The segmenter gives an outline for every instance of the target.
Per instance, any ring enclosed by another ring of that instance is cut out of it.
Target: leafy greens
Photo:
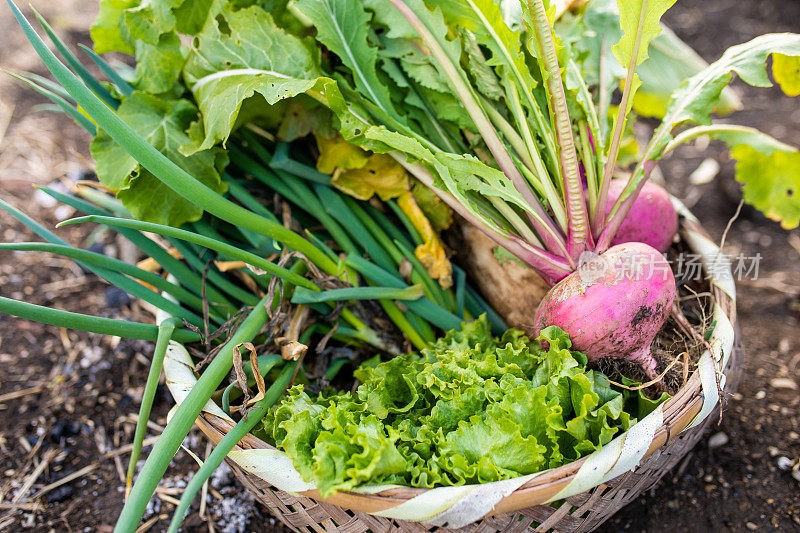
[[[540,339],[550,345],[546,351],[518,330],[508,330],[501,338],[492,337],[485,316],[446,334],[427,349],[382,362],[366,361],[354,374],[361,383],[356,391],[310,396],[298,385],[265,415],[260,433],[289,455],[303,478],[314,481],[324,496],[368,484],[397,484],[425,487],[491,482],[556,467],[595,451],[635,423],[629,412],[642,418],[668,396],[652,401],[639,394],[614,390],[603,375],[587,368],[585,355],[571,350],[568,336],[554,326],[544,331]]]

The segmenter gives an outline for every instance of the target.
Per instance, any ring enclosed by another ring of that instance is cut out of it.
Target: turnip
[[[675,296],[675,280],[668,263],[656,249],[644,243],[632,242],[614,246],[601,255],[587,254],[576,271],[555,285],[542,300],[534,319],[534,327],[537,337],[546,326],[557,325],[569,335],[574,348],[585,353],[590,361],[597,361],[603,358],[622,358],[639,363],[649,379],[656,377],[656,362],[651,353],[651,344],[669,314]]]
[[[638,196],[632,205],[630,210],[610,243],[614,245],[631,242],[641,242],[649,245],[662,253],[666,251],[672,243],[678,227],[678,217],[668,193],[665,189],[658,185],[648,181],[643,186]],[[610,182],[608,190],[606,217],[626,186],[626,180],[616,179]]]

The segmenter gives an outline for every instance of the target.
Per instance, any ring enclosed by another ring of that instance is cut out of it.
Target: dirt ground
[[[654,489],[618,513],[600,531],[800,531],[800,475],[790,469],[800,458],[800,231],[787,232],[746,207],[726,239],[726,250],[731,256],[761,254],[758,279],[738,283],[739,322],[746,350],[745,376],[738,393],[728,401],[722,424],[712,429],[713,439],[701,444]],[[110,531],[121,506],[127,443],[131,440],[152,346],[47,327],[2,316],[0,326],[0,531]],[[36,111],[42,101],[4,76],[0,78],[0,197],[31,215],[48,227],[73,214],[68,208],[55,208],[32,191],[30,183],[42,184],[86,170],[89,138],[66,118]],[[0,252],[0,295],[103,316],[148,320],[147,311],[121,297],[94,277],[58,258]],[[667,16],[667,23],[707,59],[716,59],[724,49],[761,33],[800,30],[800,1],[712,0],[701,4],[680,0]],[[689,204],[714,237],[720,238],[740,199],[731,164],[722,148],[713,144],[702,151],[689,146],[661,166],[670,190]],[[184,531],[275,531],[274,521],[224,472],[215,477],[202,517],[195,510],[186,521]],[[755,90],[738,85],[747,110],[732,117],[736,122],[756,126],[788,143],[800,145],[800,103],[774,90]],[[33,3],[69,42],[88,42],[87,27],[95,13],[95,2],[38,0]],[[0,6],[0,67],[44,73],[5,6]],[[177,457],[149,513],[148,524],[153,532],[164,530],[172,508],[169,500],[179,495],[186,474],[197,466],[184,450]],[[107,254],[120,253],[114,238],[73,227],[58,234],[75,244],[102,246]],[[35,241],[33,234],[2,212],[0,216],[0,241]],[[708,157],[722,165],[716,181],[693,185],[688,176]],[[172,403],[165,388],[157,396],[150,437],[157,435]],[[207,453],[206,443],[195,433],[183,444],[201,458]]]

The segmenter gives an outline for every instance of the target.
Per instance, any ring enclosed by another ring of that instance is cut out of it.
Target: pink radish
[[[622,358],[639,363],[649,378],[656,377],[656,362],[651,353],[651,345],[669,314],[675,296],[675,281],[669,265],[661,253],[649,245],[637,242],[631,242],[614,246],[601,255],[583,254],[578,270],[553,286],[541,302],[534,319],[534,327],[537,337],[546,326],[558,326],[568,334],[575,349],[586,354],[591,362],[605,357]]]
[[[644,184],[639,195],[633,204],[630,211],[620,226],[611,244],[615,245],[630,242],[641,242],[649,245],[661,252],[665,252],[671,245],[678,228],[678,217],[667,191],[658,185],[649,181]],[[626,180],[616,179],[609,183],[608,199],[606,213],[607,214],[625,187]]]

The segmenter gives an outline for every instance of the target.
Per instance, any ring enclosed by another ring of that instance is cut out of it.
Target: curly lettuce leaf
[[[498,338],[492,336],[485,316],[445,335],[420,353],[408,353],[379,364],[362,365],[354,374],[361,383],[356,391],[312,398],[296,386],[265,416],[261,432],[289,455],[303,478],[314,481],[323,495],[368,484],[393,483],[422,487],[491,482],[556,467],[600,448],[635,422],[623,408],[628,397],[612,389],[604,375],[586,369],[586,356],[572,350],[568,337],[558,328],[546,328],[539,340],[547,342],[547,351],[515,329]]]
[[[227,189],[219,174],[227,161],[224,152],[217,149],[200,152],[188,157],[183,156],[178,148],[188,140],[185,130],[197,114],[197,108],[187,100],[165,100],[137,91],[119,105],[117,113],[137,133],[188,173],[218,193],[224,193]],[[92,155],[96,162],[96,171],[99,179],[104,185],[117,192],[117,196],[136,219],[158,223],[179,226],[186,222],[198,220],[202,214],[202,210],[170,189],[148,171],[143,168],[120,146],[100,129],[90,147]]]

